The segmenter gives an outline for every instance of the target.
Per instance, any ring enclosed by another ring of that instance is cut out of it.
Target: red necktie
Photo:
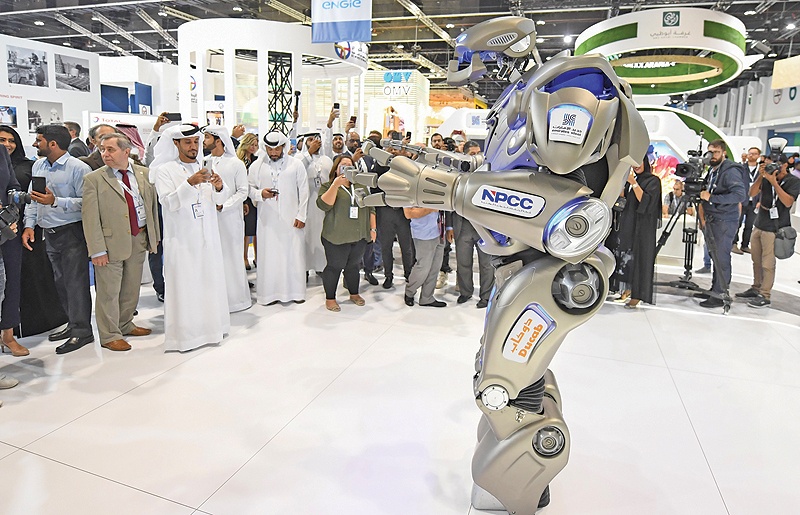
[[[131,230],[131,235],[134,236],[138,235],[139,231],[138,220],[132,196],[128,192],[127,190],[131,190],[131,186],[127,170],[120,170],[122,177],[122,181],[127,188],[124,192],[125,198],[128,204],[129,218]]]

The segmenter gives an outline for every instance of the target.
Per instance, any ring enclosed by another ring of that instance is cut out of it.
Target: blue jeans
[[[727,221],[714,219],[707,216],[705,230],[707,246],[712,245],[712,238],[715,250],[716,258],[714,261],[714,272],[712,276],[712,293],[719,297],[729,287],[731,280],[731,251],[734,238],[738,229],[738,220],[733,220]],[[721,275],[724,282],[724,287],[719,282],[718,277]],[[713,237],[709,239],[709,231]]]
[[[704,250],[703,261],[704,267],[710,269],[711,267],[712,262],[711,257],[709,251],[708,244],[707,241],[704,245]]]

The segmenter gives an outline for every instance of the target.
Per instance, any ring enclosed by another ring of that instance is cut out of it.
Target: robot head
[[[606,152],[612,141],[621,100],[626,102],[625,93],[608,62],[600,56],[587,56],[555,59],[532,76],[523,103],[527,111],[526,129],[528,148],[537,163],[558,174],[566,174],[584,165],[598,161]]]

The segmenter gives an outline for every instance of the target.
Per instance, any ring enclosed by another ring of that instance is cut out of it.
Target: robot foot
[[[505,512],[505,509],[501,502],[488,492],[476,484],[473,484],[471,499],[471,504],[476,510],[487,511],[496,511]],[[544,490],[538,502],[537,509],[541,509],[549,505],[550,501],[549,484]]]

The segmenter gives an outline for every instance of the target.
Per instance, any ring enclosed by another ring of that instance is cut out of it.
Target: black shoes
[[[387,275],[383,283],[382,287],[385,289],[389,289],[393,287],[393,276],[389,275]]]
[[[163,303],[164,301],[164,293],[157,293],[156,296],[158,301]]]
[[[438,308],[442,307],[446,307],[447,304],[444,302],[436,300],[432,302],[427,304],[421,304],[420,302],[420,306],[429,307],[434,307]],[[412,300],[413,302],[413,297]]]
[[[52,333],[48,336],[48,340],[53,342],[62,340],[70,338],[71,334],[71,329],[68,327],[60,331]]]
[[[700,291],[695,293],[694,292],[693,297],[696,298],[704,299],[708,299],[710,298],[710,294],[706,291]]]
[[[760,296],[760,294],[758,290],[752,287],[747,290],[743,292],[735,294],[735,297],[740,298],[756,298]]]
[[[457,303],[460,304],[466,303],[469,299],[470,301],[471,296],[467,295],[459,295],[459,296],[457,299]]]
[[[371,272],[365,272],[364,275],[364,279],[371,285],[376,286],[380,283],[379,282],[374,276]]]
[[[75,351],[88,344],[94,342],[94,336],[92,335],[81,337],[73,337],[69,338],[66,342],[56,348],[56,354],[64,354]]]
[[[708,308],[715,308],[722,307],[724,304],[723,300],[715,297],[710,297],[704,301],[699,304],[701,307]]]
[[[771,303],[770,300],[759,294],[756,298],[754,298],[748,302],[748,307],[759,308],[769,307]]]
[[[482,299],[481,300],[480,299],[476,305],[476,308],[481,309],[486,308],[488,305],[488,300]]]
[[[407,296],[404,295],[405,304],[410,307],[413,307],[414,305],[414,298],[412,295],[411,297]]]

